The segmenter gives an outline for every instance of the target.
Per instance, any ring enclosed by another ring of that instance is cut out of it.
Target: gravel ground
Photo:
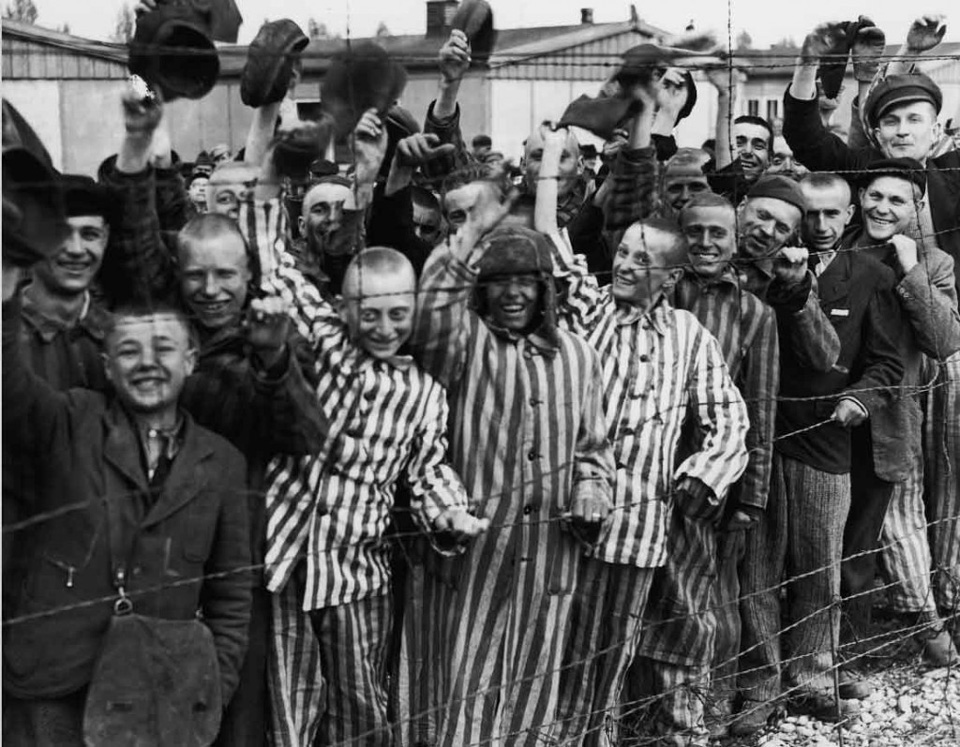
[[[874,688],[874,693],[860,704],[860,712],[841,725],[824,723],[806,716],[777,717],[766,729],[751,738],[718,740],[716,744],[723,747],[823,747],[842,744],[846,747],[960,747],[960,667],[933,669],[924,666],[920,654],[920,644],[902,630],[896,621],[875,624],[876,640],[871,642],[871,653],[856,662],[856,668]]]

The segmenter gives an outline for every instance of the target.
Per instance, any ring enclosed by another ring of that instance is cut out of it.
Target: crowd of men
[[[872,687],[860,675],[879,578],[887,609],[916,637],[930,666],[960,663],[960,318],[956,264],[960,256],[960,143],[940,124],[943,92],[913,64],[942,39],[942,18],[926,16],[913,23],[900,56],[883,60],[883,33],[862,19],[849,48],[859,89],[846,139],[825,125],[817,71],[836,47],[838,25],[820,25],[805,38],[785,100],[782,128],[755,116],[739,116],[727,66],[704,74],[721,101],[713,150],[678,146],[672,132],[697,99],[695,78],[662,48],[648,70],[585,105],[626,104],[604,146],[585,148],[567,125],[548,121],[529,134],[517,167],[483,135],[467,146],[460,131],[459,86],[471,63],[470,39],[456,30],[439,52],[440,87],[422,123],[399,106],[362,112],[349,134],[349,162],[312,157],[298,180],[283,170],[277,144],[304,128],[287,100],[259,105],[240,155],[223,145],[184,166],[167,137],[162,100],[131,90],[122,96],[125,136],[95,176],[56,175],[68,229],[48,254],[10,240],[5,186],[3,276],[4,579],[3,736],[11,745],[88,745],[104,641],[127,606],[150,618],[203,621],[216,649],[220,745],[706,745],[710,737],[756,733],[784,708],[829,722],[852,718]],[[156,714],[143,716],[142,733],[163,733]],[[11,209],[13,225],[29,229],[32,214]],[[132,693],[106,710],[140,709]]]

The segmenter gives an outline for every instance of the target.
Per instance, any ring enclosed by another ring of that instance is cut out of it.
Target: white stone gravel
[[[842,726],[844,747],[960,747],[960,668],[954,667],[925,671],[910,667],[875,672],[866,676],[875,689],[872,695],[861,703],[861,711]],[[805,716],[790,716],[769,727],[752,740],[732,743],[739,745],[755,745],[759,747],[826,747],[840,744],[837,725],[824,723]]]

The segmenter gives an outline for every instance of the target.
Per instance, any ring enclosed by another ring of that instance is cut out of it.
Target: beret
[[[893,106],[916,101],[927,101],[932,104],[939,115],[943,100],[942,91],[935,82],[923,73],[890,75],[879,82],[870,94],[867,101],[866,110],[868,123],[875,127],[881,116]]]
[[[263,24],[248,49],[248,54],[241,78],[241,98],[244,104],[255,108],[283,100],[292,76],[294,66],[300,54],[309,43],[309,39],[295,22],[289,19],[281,19]]]
[[[762,176],[747,193],[747,199],[764,197],[781,200],[799,208],[802,214],[806,211],[805,199],[798,183],[786,177],[778,175]]]
[[[76,174],[65,174],[60,177],[61,188],[63,193],[66,216],[102,216],[109,219],[113,212],[114,201],[109,189],[88,176]]]
[[[903,157],[877,160],[868,165],[865,172],[861,174],[860,186],[865,187],[878,178],[886,176],[903,179],[911,182],[920,189],[921,194],[925,194],[927,177],[925,168],[918,160]]]

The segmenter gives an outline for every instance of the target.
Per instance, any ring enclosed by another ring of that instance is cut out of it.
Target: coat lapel
[[[142,492],[148,489],[147,480],[141,461],[140,447],[137,436],[127,416],[117,404],[113,403],[103,416],[106,433],[106,440],[104,448],[104,459]]]
[[[852,268],[851,250],[841,250],[818,279],[817,284],[820,302],[824,305],[830,305],[848,297],[850,290],[849,284]]]
[[[213,449],[203,436],[189,414],[184,414],[183,441],[175,458],[159,499],[152,507],[143,521],[144,527],[161,522],[188,503],[205,488],[209,474],[203,467],[204,462],[213,454]]]

